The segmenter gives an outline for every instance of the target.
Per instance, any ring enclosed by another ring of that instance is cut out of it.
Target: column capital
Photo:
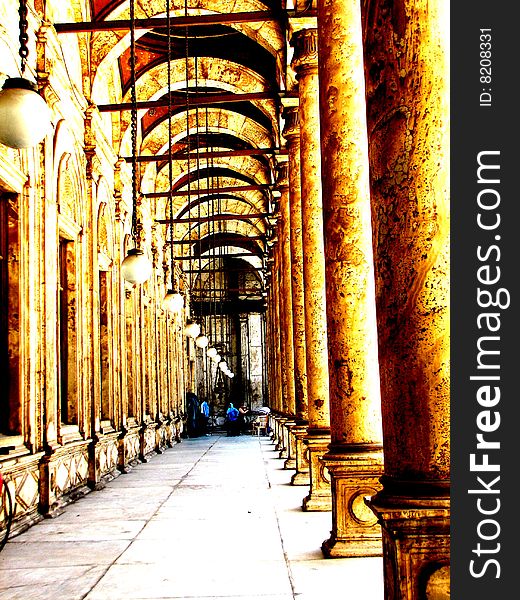
[[[288,162],[278,163],[277,167],[276,186],[279,190],[283,190],[284,188],[288,188],[289,184],[289,167]]]
[[[284,125],[282,134],[287,140],[297,137],[299,138],[300,132],[300,127],[299,106],[289,106],[284,108],[282,115],[284,121]]]
[[[318,37],[317,28],[309,28],[296,31],[290,40],[290,44],[294,49],[294,53],[291,65],[298,77],[304,70],[313,70],[318,68]]]

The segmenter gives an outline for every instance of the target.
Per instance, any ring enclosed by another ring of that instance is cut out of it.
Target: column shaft
[[[449,23],[449,7],[441,0],[398,0],[391,5],[375,2],[366,16],[365,59],[374,240],[384,445],[385,453],[383,487],[370,504],[383,526],[386,597],[390,600],[430,597],[434,588],[436,597],[449,597],[449,485],[450,463],[449,428]]]
[[[285,108],[283,115],[285,120],[283,132],[288,152],[291,244],[292,300],[294,353],[295,409],[295,424],[291,430],[294,441],[294,467],[296,471],[291,478],[292,485],[310,485],[309,466],[304,438],[307,433],[308,413],[306,355],[303,268],[301,174],[299,110],[297,106]]]
[[[290,218],[290,206],[288,172],[288,163],[283,163],[279,167],[277,186],[281,194],[279,208],[279,218],[280,286],[280,307],[282,318],[280,334],[282,339],[285,362],[284,367],[284,373],[286,381],[286,411],[291,417],[295,415],[294,353],[292,305],[291,270],[291,241]]]
[[[331,446],[323,461],[329,469],[332,485],[333,519],[332,536],[322,545],[326,556],[368,556],[381,554],[381,529],[362,501],[364,495],[376,493],[380,486],[378,479],[382,470],[382,440],[374,282],[365,99],[360,4],[351,0],[318,0],[318,23],[321,123],[322,168],[328,333],[331,428]]]
[[[305,301],[305,324],[308,406],[308,434],[305,441],[308,447],[310,471],[310,491],[303,503],[303,510],[331,510],[330,485],[325,467],[318,460],[326,452],[330,437],[327,333],[325,302],[325,273],[321,176],[317,36],[317,29],[306,29],[296,32],[291,41],[294,48],[293,67],[296,73],[299,88],[301,163],[302,227],[304,295]]]

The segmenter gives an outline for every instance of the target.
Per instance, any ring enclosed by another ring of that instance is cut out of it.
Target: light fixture
[[[27,4],[25,0],[20,0],[19,9],[19,37],[20,45],[19,54],[21,58],[21,77],[10,77],[5,80],[3,88],[0,92],[0,143],[12,148],[18,149],[32,147],[39,143],[51,128],[51,112],[45,101],[39,93],[36,84],[23,77],[29,52],[27,44],[28,38]]]
[[[218,363],[218,367],[219,367],[221,371],[225,371],[227,369],[227,365],[226,361],[221,361]]]
[[[150,276],[152,272],[152,264],[142,250],[137,248],[128,250],[127,255],[121,265],[121,274],[125,280],[133,284],[140,284],[146,281]]]
[[[135,247],[128,250],[127,255],[123,261],[121,267],[121,273],[124,279],[134,284],[140,284],[147,280],[151,275],[154,267],[140,247],[140,238],[139,234],[141,227],[137,220],[137,115],[136,82],[135,37],[135,13],[134,6],[135,0],[130,0],[130,55],[131,77],[131,130],[132,152],[132,220],[131,233]]]
[[[195,345],[196,343],[197,347],[204,348],[208,345],[209,341],[208,337],[204,335],[198,335],[195,340]]]
[[[173,202],[172,190],[173,184],[172,157],[172,115],[171,92],[171,43],[170,20],[170,1],[166,0],[167,27],[168,51],[167,67],[168,67],[167,79],[168,91],[168,179],[169,185],[168,189],[169,197],[170,222],[169,226],[171,271],[170,269],[171,281],[171,289],[168,290],[163,300],[162,307],[167,311],[173,314],[180,312],[184,305],[184,298],[177,290],[174,265],[175,264],[174,251]]]
[[[186,326],[184,330],[185,335],[186,335],[194,339],[200,334],[200,325],[194,321],[190,321]]]
[[[216,348],[212,347],[210,347],[207,351],[207,353],[206,353],[209,358],[212,358],[217,355],[218,352],[217,352]]]
[[[217,354],[211,357],[211,360],[216,363],[218,364],[220,362],[221,358],[221,357],[217,352]]]
[[[184,300],[183,296],[179,293],[172,290],[168,290],[163,300],[162,304],[162,308],[168,312],[173,313],[171,314],[179,313],[182,309],[184,305]]]

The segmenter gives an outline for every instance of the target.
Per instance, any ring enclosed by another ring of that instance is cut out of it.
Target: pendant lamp
[[[19,9],[19,35],[20,45],[19,54],[21,58],[21,77],[11,77],[7,78],[0,93],[0,143],[12,148],[19,149],[32,147],[39,143],[51,129],[51,112],[45,101],[39,93],[36,84],[23,77],[29,52],[27,44],[28,40],[27,4],[25,0],[20,0]]]

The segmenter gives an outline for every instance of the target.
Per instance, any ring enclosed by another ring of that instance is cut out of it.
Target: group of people
[[[210,408],[208,403],[205,399],[200,401],[196,394],[192,392],[186,392],[186,437],[191,438],[210,435]],[[244,404],[240,404],[237,409],[231,401],[226,411],[225,420],[225,429],[228,436],[239,436],[247,430],[248,424],[247,416],[255,416],[268,414],[270,410],[266,405],[256,410],[250,410]]]
[[[244,432],[246,424],[245,416],[249,411],[244,405],[240,405],[238,409],[231,402],[226,412],[226,428],[227,436],[237,436]]]
[[[250,410],[242,403],[237,410],[233,403],[230,403],[226,412],[226,430],[228,436],[235,436],[240,435],[246,431],[248,423],[247,422],[246,415],[254,416],[265,415],[269,414],[270,410],[268,406],[263,406],[257,410]]]

